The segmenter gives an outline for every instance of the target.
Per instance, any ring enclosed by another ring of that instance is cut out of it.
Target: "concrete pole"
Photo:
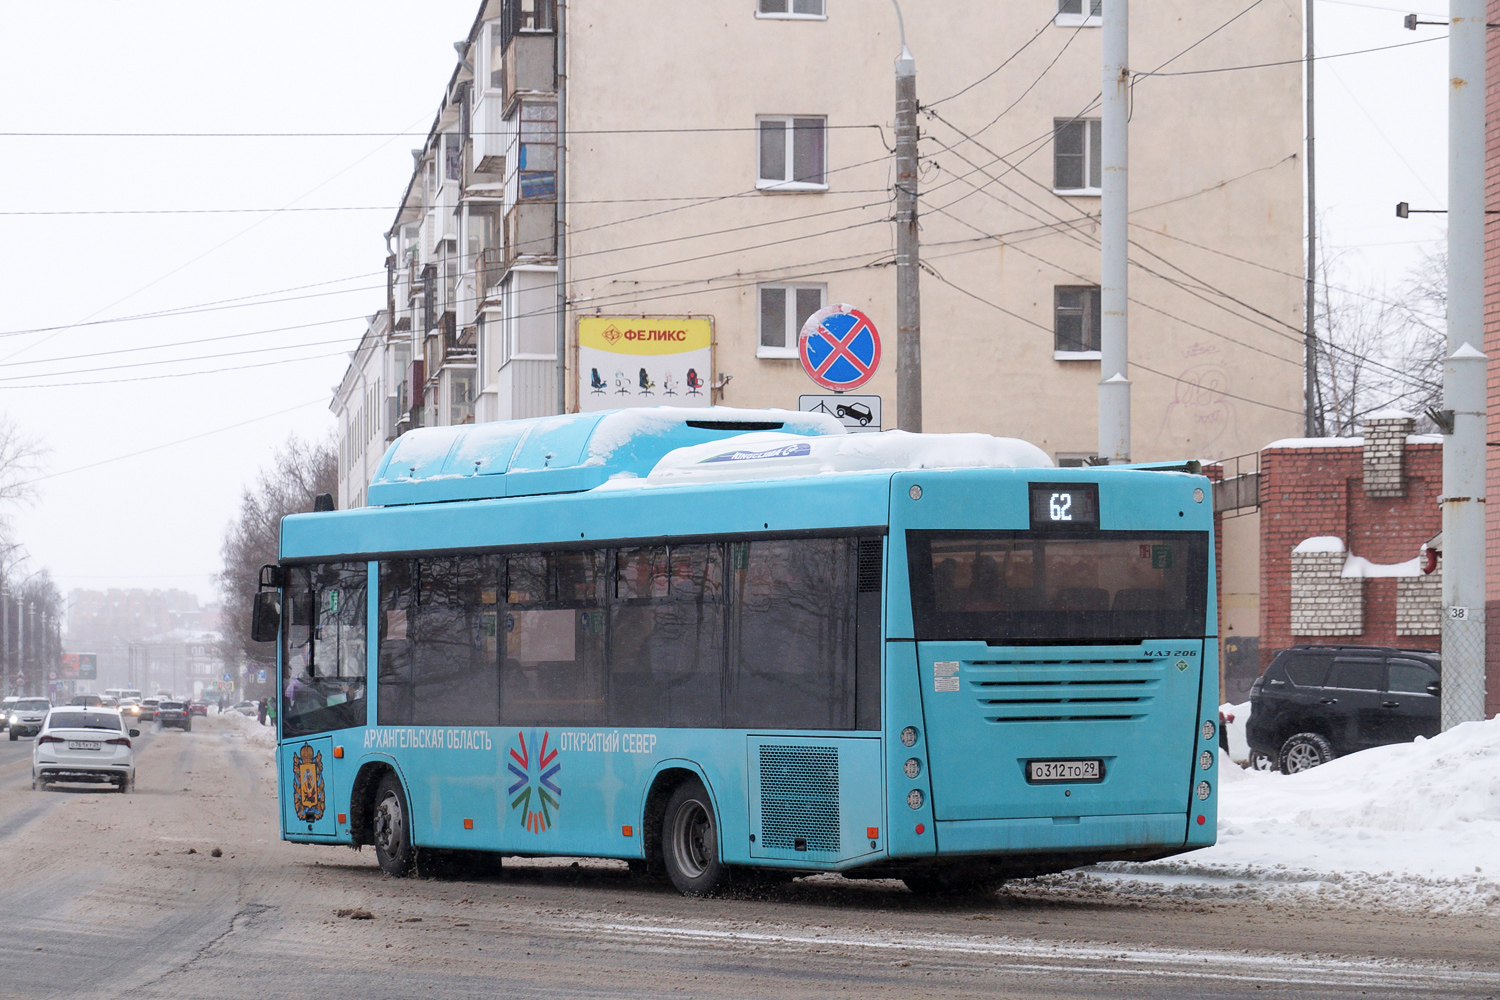
[[[901,53],[895,64],[896,88],[896,113],[895,117],[897,230],[896,262],[897,276],[897,424],[900,429],[919,433],[923,430],[920,334],[920,278],[917,199],[918,193],[918,135],[915,61],[906,44],[899,3],[895,4],[901,31]]]
[[[1316,259],[1316,243],[1317,239],[1314,104],[1315,63],[1314,58],[1314,9],[1316,0],[1305,0],[1306,51],[1305,58],[1307,213],[1307,271],[1305,281],[1305,388],[1305,408],[1304,435],[1310,438],[1318,436],[1316,371],[1317,367],[1317,348],[1315,323]]]
[[[1483,347],[1486,88],[1486,0],[1451,0],[1448,211],[1448,355],[1444,368],[1444,408],[1452,412],[1453,428],[1443,443],[1443,630],[1442,725],[1445,730],[1462,722],[1484,719],[1486,650],[1485,609],[1486,365]]]
[[[1130,75],[1128,67],[1128,0],[1104,0],[1102,7],[1102,35],[1103,67],[1101,97],[1102,155],[1101,188],[1101,363],[1098,405],[1098,454],[1101,460],[1113,464],[1129,462],[1131,447],[1130,384],[1128,377],[1128,127]]]

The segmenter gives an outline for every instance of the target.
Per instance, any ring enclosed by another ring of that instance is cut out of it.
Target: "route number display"
[[[1032,527],[1054,529],[1097,529],[1099,522],[1097,488],[1096,484],[1045,484],[1035,483],[1031,485],[1030,504]]]

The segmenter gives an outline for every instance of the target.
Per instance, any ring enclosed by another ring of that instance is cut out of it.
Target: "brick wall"
[[[1364,580],[1345,579],[1341,575],[1348,554],[1341,549],[1337,551],[1292,552],[1291,561],[1291,594],[1290,627],[1294,638],[1313,636],[1361,636],[1364,632]]]
[[[1441,444],[1405,444],[1402,460],[1404,496],[1374,496],[1366,490],[1363,439],[1348,439],[1348,443],[1315,447],[1268,448],[1261,453],[1261,570],[1260,661],[1262,670],[1279,650],[1300,642],[1365,643],[1432,649],[1440,647],[1436,626],[1431,634],[1404,634],[1398,624],[1398,594],[1402,578],[1381,578],[1350,582],[1362,589],[1363,631],[1356,636],[1339,630],[1322,634],[1301,634],[1309,624],[1304,618],[1293,624],[1293,548],[1314,535],[1340,537],[1348,553],[1381,564],[1402,563],[1417,556],[1421,545],[1441,529],[1441,514],[1436,501],[1441,489]],[[1402,624],[1427,620],[1413,613],[1412,599],[1422,597],[1422,590],[1407,593]]]

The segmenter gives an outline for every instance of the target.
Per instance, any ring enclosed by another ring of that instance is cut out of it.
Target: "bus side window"
[[[724,609],[722,601],[722,547],[717,543],[620,549],[616,554],[616,599],[610,607],[609,671],[610,721],[611,725],[716,728],[723,725],[722,663],[723,659]]]
[[[601,598],[604,552],[595,550],[575,553],[512,555],[506,559],[506,603],[501,612],[503,663],[501,674],[501,724],[600,725],[604,719],[604,610]]]
[[[729,726],[798,729],[849,729],[855,726],[855,559],[851,557],[853,538],[810,538],[735,543],[730,603],[731,636],[729,662],[727,720]]]
[[[499,581],[501,561],[496,557],[474,556],[450,556],[417,561],[417,601],[410,627],[414,633],[411,663],[411,701],[412,725],[494,726],[499,724],[500,670],[495,631],[496,605],[483,603],[486,593],[493,597]],[[486,614],[490,617],[487,637]]]
[[[381,725],[408,725],[412,722],[411,671],[412,657],[411,616],[415,606],[415,561],[403,560],[381,561],[379,579],[379,661],[377,722]]]

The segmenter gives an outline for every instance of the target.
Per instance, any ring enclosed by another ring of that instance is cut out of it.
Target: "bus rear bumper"
[[[1158,856],[1183,850],[1187,834],[1187,816],[1180,813],[1140,814],[983,820],[936,821],[937,856],[972,855],[1063,854],[1086,853],[1101,859],[1137,860],[1144,852]]]

